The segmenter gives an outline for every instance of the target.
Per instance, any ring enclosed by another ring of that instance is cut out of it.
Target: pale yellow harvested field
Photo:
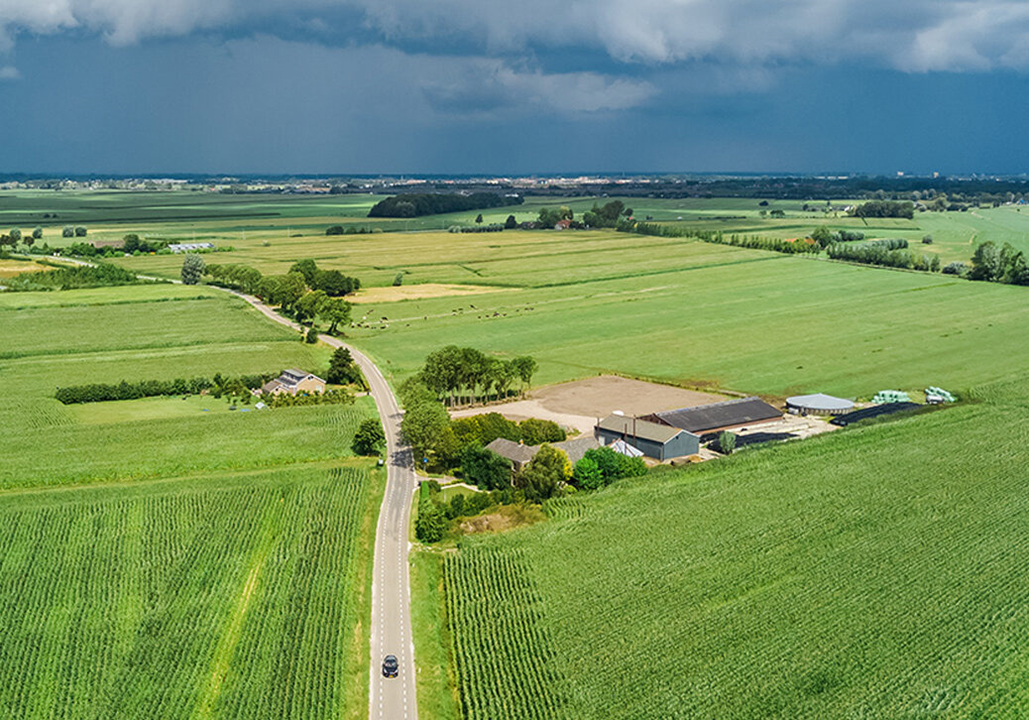
[[[0,278],[10,278],[24,272],[40,272],[51,268],[32,262],[20,260],[0,260]]]
[[[476,295],[486,293],[506,292],[508,288],[502,288],[483,286],[427,283],[417,285],[393,287],[374,287],[362,289],[354,295],[346,297],[352,304],[394,302],[404,300],[415,300],[453,296]]]

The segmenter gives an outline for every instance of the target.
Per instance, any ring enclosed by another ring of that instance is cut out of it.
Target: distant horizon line
[[[493,173],[473,172],[451,173],[401,172],[299,173],[277,172],[168,172],[152,171],[131,173],[78,172],[67,173],[53,172],[42,173],[14,172],[0,172],[0,182],[9,182],[43,180],[201,180],[205,181],[258,180],[395,180],[495,180],[509,178],[573,179],[582,177],[593,178],[655,178],[659,177],[688,178],[788,178],[828,180],[881,179],[892,180],[919,179],[925,180],[982,179],[1029,179],[1029,172],[1013,173],[969,172],[964,173],[920,172],[886,173],[846,171],[795,172],[731,171],[580,171],[509,173],[499,172]]]

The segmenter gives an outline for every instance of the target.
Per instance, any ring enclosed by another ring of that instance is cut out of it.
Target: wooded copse
[[[553,422],[531,419],[516,424],[495,413],[452,420],[443,402],[454,405],[462,399],[473,401],[477,398],[504,397],[515,379],[529,387],[537,362],[528,356],[505,361],[490,357],[475,349],[448,346],[428,355],[422,371],[400,384],[397,389],[405,411],[401,427],[405,442],[411,445],[418,461],[440,470],[449,470],[460,464],[464,449],[473,446],[484,446],[499,437],[532,444],[565,440],[564,431]]]
[[[1000,249],[991,240],[978,245],[972,259],[971,267],[967,274],[968,279],[1019,285],[1029,285],[1029,265],[1024,252],[1018,250],[1007,242]]]
[[[901,218],[912,219],[914,215],[914,203],[907,201],[872,200],[854,207],[850,214],[855,217],[870,218]]]
[[[464,398],[470,404],[486,400],[506,398],[515,382],[519,382],[523,391],[529,387],[538,365],[532,357],[525,356],[504,360],[487,355],[473,348],[462,348],[451,345],[430,353],[419,376],[426,387],[449,406],[459,405]]]
[[[100,263],[96,265],[63,266],[44,272],[25,272],[3,282],[10,291],[30,291],[63,290],[130,285],[155,282],[150,280],[141,280],[133,273],[118,266]]]
[[[396,195],[385,199],[377,203],[369,210],[368,217],[408,218],[439,214],[517,205],[524,203],[524,198],[517,195],[504,195],[483,192],[466,195],[437,193]]]

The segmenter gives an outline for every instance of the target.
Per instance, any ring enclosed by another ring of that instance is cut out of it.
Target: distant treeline
[[[766,250],[790,254],[818,253],[821,249],[820,245],[799,239],[794,241],[759,236],[731,234],[727,236],[719,231],[709,231],[643,222],[637,223],[626,220],[618,224],[618,231],[631,232],[647,235],[677,238],[692,238],[706,242],[755,249]]]
[[[326,236],[333,236],[355,234],[364,234],[381,233],[383,228],[375,228],[364,226],[349,225],[345,226],[339,225],[334,225],[327,228],[325,232]]]
[[[380,201],[369,210],[368,217],[405,218],[499,207],[522,204],[525,200],[520,196],[510,197],[494,193],[483,192],[468,195],[454,194],[408,194],[393,196]]]
[[[899,218],[912,219],[914,215],[914,203],[906,201],[874,200],[856,206],[851,212],[852,216],[866,218]]]
[[[63,290],[140,284],[153,281],[143,281],[130,272],[120,267],[107,264],[99,264],[95,266],[80,265],[71,267],[60,267],[50,271],[21,273],[3,283],[12,291],[32,291]]]
[[[236,377],[224,377],[218,374],[212,377],[199,377],[188,379],[179,378],[174,380],[148,380],[132,382],[125,381],[115,384],[91,384],[58,388],[54,397],[63,404],[73,404],[138,399],[148,397],[190,395],[197,394],[207,390],[214,396],[241,394],[260,387],[281,373],[268,374],[244,375]]]
[[[940,269],[939,256],[934,254],[916,254],[907,249],[908,245],[906,240],[898,239],[891,239],[859,243],[838,243],[828,246],[827,255],[832,259],[842,260],[880,266],[910,269],[937,273]]]

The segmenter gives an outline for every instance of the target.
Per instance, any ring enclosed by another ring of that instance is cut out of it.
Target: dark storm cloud
[[[1029,157],[1012,139],[1021,131],[1029,56],[1029,3],[1006,0],[567,0],[290,0],[0,0],[0,96],[8,104],[38,111],[0,115],[0,144],[6,169],[132,171],[471,171],[711,169],[754,170],[1021,170]]]

